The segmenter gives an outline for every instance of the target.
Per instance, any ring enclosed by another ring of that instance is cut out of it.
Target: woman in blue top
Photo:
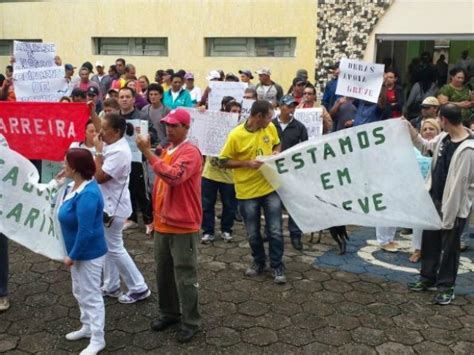
[[[96,181],[92,179],[95,173],[95,165],[93,157],[88,150],[77,148],[70,148],[66,154],[64,165],[64,174],[73,180],[64,194],[63,200],[58,212],[58,216],[68,255],[64,260],[65,264],[71,268],[72,287],[74,296],[79,304],[82,327],[77,331],[72,332],[66,335],[66,340],[76,340],[84,338],[91,338],[89,346],[80,354],[96,354],[105,348],[104,332],[105,314],[104,303],[100,287],[101,281],[101,275],[104,259],[107,249],[104,233],[103,220],[103,212],[104,204],[100,190]]]

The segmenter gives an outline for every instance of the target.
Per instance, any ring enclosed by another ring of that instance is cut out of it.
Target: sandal
[[[415,250],[409,258],[409,261],[413,263],[418,263],[420,261],[421,257],[421,251],[419,250]]]

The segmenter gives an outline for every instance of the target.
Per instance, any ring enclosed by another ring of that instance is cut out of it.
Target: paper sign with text
[[[4,135],[11,148],[29,159],[43,159],[55,161],[63,161],[65,153],[72,142],[84,140],[85,132],[85,125],[89,117],[90,110],[85,103],[53,103],[31,102],[0,102],[0,134]]]
[[[336,94],[342,96],[351,97],[371,102],[377,103],[383,81],[384,73],[384,65],[359,61],[352,59],[342,58],[339,65],[340,72],[337,83]]]
[[[243,99],[242,101],[242,105],[240,117],[239,121],[243,121],[247,120],[250,115],[251,111],[251,108],[253,104],[256,100],[250,99]]]
[[[309,108],[307,109],[296,109],[295,111],[294,118],[304,124],[307,130],[308,136],[309,139],[318,137],[322,135],[323,131],[323,127],[322,108]]]
[[[265,163],[260,170],[277,191],[289,213],[303,232],[307,233],[341,225],[390,226],[433,230],[442,228],[440,218],[426,189],[416,160],[408,130],[403,121],[394,119],[363,125],[322,136],[317,140],[308,140],[275,156],[262,158]]]
[[[220,82],[212,81],[208,83],[211,90],[209,94],[208,103],[208,109],[211,111],[221,111],[221,103],[224,96],[230,96],[234,98],[237,102],[241,102],[243,98],[244,92],[248,86],[246,83],[238,82]]]
[[[14,72],[19,70],[40,68],[47,67],[55,67],[54,59],[56,52],[55,44],[51,43],[28,42],[14,41],[13,51],[13,55],[15,59],[14,65]]]
[[[210,156],[218,156],[226,140],[229,133],[238,123],[239,118],[237,113],[231,113],[215,111],[210,111],[200,112],[196,109],[188,109],[191,116],[191,125],[188,134],[189,140],[198,147],[203,155]]]
[[[53,67],[34,68],[15,71],[13,75],[14,81],[14,89],[17,101],[55,102],[58,102],[61,97],[68,95],[69,91],[68,83],[65,78],[65,72],[64,67],[53,66]]]

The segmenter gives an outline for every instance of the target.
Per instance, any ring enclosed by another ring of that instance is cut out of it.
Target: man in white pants
[[[397,252],[398,250],[398,246],[394,241],[395,236],[397,228],[398,227],[376,227],[376,237],[377,241],[379,244],[381,249],[388,252]]]

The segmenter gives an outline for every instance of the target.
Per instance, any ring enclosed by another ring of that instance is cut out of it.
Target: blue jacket
[[[92,180],[79,192],[71,198],[63,202],[58,213],[58,217],[66,247],[69,257],[73,260],[90,260],[95,259],[106,254],[107,248],[104,234],[103,217],[104,204],[101,192],[96,181]]]
[[[190,95],[188,91],[184,89],[181,89],[178,95],[174,101],[173,102],[173,97],[171,92],[172,90],[170,87],[170,89],[165,92],[164,91],[162,103],[171,109],[175,109],[178,107],[193,107],[193,103]]]
[[[328,82],[325,88],[322,100],[322,105],[329,111],[331,110],[333,106],[337,99],[341,97],[340,95],[336,95],[336,91],[338,80],[338,78],[334,78]]]

